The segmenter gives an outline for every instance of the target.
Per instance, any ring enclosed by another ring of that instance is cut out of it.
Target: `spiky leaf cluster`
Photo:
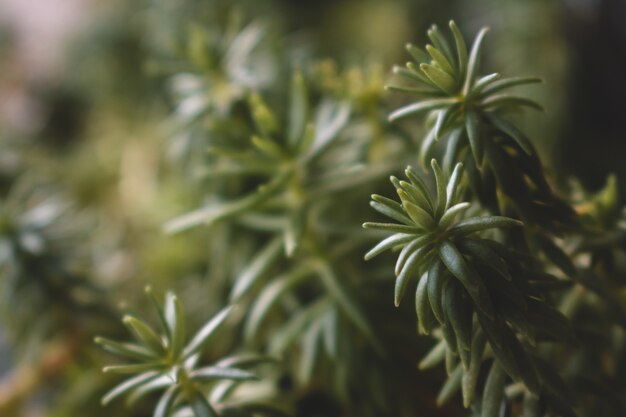
[[[404,106],[390,114],[389,119],[393,121],[406,117],[427,114],[435,121],[422,142],[420,151],[422,161],[432,154],[438,139],[446,138],[444,154],[444,168],[450,170],[456,161],[465,161],[473,190],[482,203],[494,212],[512,212],[529,224],[539,224],[553,228],[562,228],[575,223],[575,216],[570,207],[553,193],[544,176],[543,170],[533,145],[526,135],[507,118],[507,114],[520,111],[525,107],[542,109],[536,102],[508,91],[513,87],[539,82],[538,78],[503,78],[497,73],[479,75],[480,56],[487,28],[483,28],[476,37],[469,52],[464,39],[455,23],[451,21],[450,26],[454,41],[450,42],[435,25],[427,32],[432,44],[426,45],[425,51],[410,43],[406,48],[416,61],[407,63],[406,68],[395,67],[394,71],[411,85],[392,85],[387,88],[417,95],[419,99],[414,103]],[[498,191],[508,198],[498,195]]]
[[[107,308],[99,298],[99,290],[90,279],[87,269],[88,265],[84,229],[88,224],[85,217],[76,211],[67,195],[56,186],[20,175],[14,182],[7,193],[0,201],[0,294],[3,315],[9,318],[10,330],[19,332],[13,336],[20,340],[28,335],[20,333],[38,323],[39,330],[56,330],[60,327],[74,328],[68,324],[77,313],[91,317],[106,313]],[[48,311],[47,320],[42,320],[41,314]]]
[[[167,73],[174,68],[176,74],[171,77],[170,82],[177,107],[176,112],[184,121],[193,122],[210,113],[214,113],[223,115],[229,113],[234,103],[245,98],[249,91],[262,88],[270,82],[274,75],[275,69],[271,67],[272,61],[267,58],[266,51],[259,52],[259,45],[266,34],[266,30],[260,22],[252,22],[244,26],[234,13],[225,28],[217,24],[212,30],[195,23],[187,26],[187,34],[183,39],[177,40],[172,56],[168,62],[164,60],[157,69]]]
[[[478,69],[483,41],[488,29],[484,27],[476,37],[468,54],[465,41],[455,23],[451,20],[450,25],[454,40],[454,48],[437,26],[433,26],[427,33],[433,44],[426,44],[425,51],[409,43],[406,48],[416,62],[408,62],[406,68],[394,67],[394,72],[411,81],[416,87],[388,86],[390,88],[418,95],[422,100],[396,110],[388,117],[393,121],[407,116],[436,111],[436,121],[428,136],[428,141],[437,140],[445,134],[454,131],[454,135],[462,135],[467,139],[477,166],[481,166],[484,158],[485,141],[490,139],[483,132],[486,124],[491,124],[515,141],[520,148],[528,154],[533,153],[533,147],[529,140],[516,128],[499,116],[501,112],[519,109],[524,106],[541,109],[537,103],[529,99],[508,93],[508,89],[520,85],[539,82],[538,78],[501,78],[500,74],[494,73],[484,76],[479,76]]]
[[[251,303],[244,330],[245,340],[258,343],[263,335],[272,339],[264,345],[275,354],[297,351],[297,380],[307,384],[324,357],[342,368],[340,351],[365,337],[380,351],[380,346],[363,311],[337,266],[346,254],[345,236],[327,224],[331,219],[327,210],[335,205],[341,193],[360,187],[387,170],[382,164],[373,170],[366,170],[363,162],[365,152],[358,152],[360,146],[341,136],[349,121],[351,107],[349,103],[328,97],[317,99],[307,88],[303,74],[296,71],[291,81],[289,94],[284,103],[284,111],[276,110],[259,94],[251,94],[248,101],[252,136],[244,145],[224,142],[212,143],[209,149],[212,160],[203,172],[207,178],[239,184],[235,191],[220,197],[212,196],[207,206],[173,220],[166,225],[166,230],[173,233],[204,225],[227,225],[257,238],[262,233],[264,237],[257,253],[238,275],[231,292],[231,301]],[[345,386],[345,373],[330,376]],[[356,149],[346,152],[348,145]]]
[[[200,366],[199,362],[202,351],[223,325],[234,307],[225,307],[208,321],[187,341],[186,327],[180,300],[172,293],[167,293],[162,308],[158,303],[151,289],[147,288],[159,316],[162,328],[160,332],[141,319],[127,314],[122,320],[136,339],[132,342],[119,342],[98,336],[95,341],[108,351],[134,362],[125,364],[107,366],[102,370],[107,373],[136,374],[115,387],[103,397],[102,403],[106,404],[119,396],[128,395],[131,403],[154,391],[163,391],[154,411],[154,417],[166,417],[174,414],[175,410],[185,408],[193,412],[196,417],[209,417],[221,415],[216,409],[226,412],[235,412],[243,416],[251,416],[260,411],[264,415],[288,415],[285,411],[263,399],[238,400],[230,406],[227,400],[228,394],[238,383],[259,380],[255,374],[243,368],[274,360],[268,357],[247,355],[225,358],[210,366]],[[210,394],[211,401],[206,397]]]
[[[364,227],[395,233],[382,241],[364,256],[367,260],[387,250],[400,249],[395,269],[396,280],[394,302],[398,306],[410,280],[418,280],[415,296],[415,306],[421,333],[434,335],[442,340],[422,362],[420,367],[428,368],[445,359],[449,377],[440,394],[439,402],[444,402],[460,388],[463,392],[465,406],[477,405],[482,408],[484,416],[494,416],[503,400],[503,388],[508,379],[523,383],[532,395],[543,395],[565,410],[570,397],[566,390],[560,389],[560,378],[548,367],[530,354],[530,348],[541,341],[552,340],[571,342],[573,338],[568,321],[560,312],[546,304],[540,286],[558,281],[555,277],[532,270],[533,258],[510,250],[496,240],[483,238],[480,234],[491,229],[521,226],[521,221],[501,216],[476,216],[456,219],[469,208],[469,203],[459,202],[462,189],[462,165],[458,163],[448,181],[435,159],[431,163],[436,182],[436,192],[432,194],[423,180],[409,167],[405,172],[409,181],[402,181],[392,177],[400,203],[379,195],[373,195],[371,205],[375,210],[400,223],[365,223]],[[482,364],[492,358],[491,371],[485,382],[479,383]],[[479,386],[482,390],[482,400],[475,403]]]
[[[250,95],[249,108],[256,132],[250,139],[247,146],[234,148],[228,145],[214,144],[209,152],[216,157],[216,162],[206,169],[204,175],[216,178],[240,178],[262,183],[254,191],[245,193],[241,198],[222,203],[215,203],[171,221],[165,228],[170,232],[178,232],[202,224],[210,224],[239,217],[252,211],[258,215],[264,215],[265,224],[272,229],[284,230],[287,253],[291,255],[303,231],[310,206],[323,195],[336,190],[328,188],[330,182],[336,187],[335,179],[356,177],[351,171],[354,167],[354,163],[340,164],[338,168],[330,172],[325,172],[315,165],[336,139],[348,120],[349,108],[346,104],[329,101],[322,102],[312,122],[308,96],[301,74],[296,74],[293,79],[288,112],[285,124],[265,103],[258,94]],[[354,183],[342,184],[347,188]]]
[[[396,277],[395,305],[399,304],[409,280],[432,268],[432,276],[441,274],[441,266],[445,266],[463,286],[477,307],[489,317],[493,317],[493,308],[486,289],[474,270],[469,266],[456,246],[456,242],[467,239],[478,232],[492,228],[522,226],[521,222],[513,219],[499,216],[471,217],[460,221],[456,219],[461,213],[469,208],[470,204],[458,201],[458,194],[462,177],[462,164],[457,164],[448,182],[437,162],[433,158],[432,168],[436,178],[437,190],[434,196],[430,194],[426,185],[410,166],[405,172],[410,182],[391,178],[401,202],[399,203],[379,195],[373,195],[371,204],[373,208],[403,224],[375,223],[365,223],[363,227],[397,232],[383,241],[366,254],[366,260],[388,249],[402,247],[395,269]],[[428,334],[427,320],[422,316],[420,323],[423,331]],[[438,319],[443,320],[441,305],[437,303],[435,308]],[[416,300],[426,294],[418,293]]]

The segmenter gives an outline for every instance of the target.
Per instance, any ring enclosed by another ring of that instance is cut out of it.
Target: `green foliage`
[[[462,165],[458,164],[447,182],[437,162],[433,158],[432,168],[436,178],[437,189],[436,196],[431,196],[425,184],[410,166],[405,172],[410,182],[400,181],[394,177],[390,178],[402,203],[400,204],[379,195],[373,195],[371,204],[374,209],[402,223],[398,225],[386,223],[365,223],[363,227],[397,232],[380,243],[364,256],[369,259],[387,249],[402,247],[395,269],[396,276],[395,303],[398,306],[410,279],[428,271],[427,283],[420,284],[416,298],[418,314],[428,308],[420,305],[429,302],[425,299],[426,293],[419,290],[423,288],[433,288],[431,294],[438,321],[443,322],[443,312],[441,303],[444,277],[442,270],[444,266],[463,286],[468,293],[460,292],[458,300],[449,304],[459,307],[467,303],[462,297],[469,296],[482,313],[493,319],[493,308],[487,292],[475,270],[469,266],[454,242],[478,246],[478,250],[483,252],[486,262],[502,262],[490,247],[482,247],[478,238],[471,239],[471,235],[487,229],[524,225],[516,220],[500,216],[470,217],[456,223],[456,217],[469,208],[470,204],[458,202],[458,197],[462,175]],[[429,334],[428,318],[420,314],[420,328],[423,333]],[[504,279],[508,278],[505,267],[500,270]],[[463,344],[469,348],[469,338],[463,338]],[[459,331],[465,335],[472,333],[465,328]],[[461,316],[460,311],[453,314]]]
[[[479,76],[479,65],[482,48],[487,29],[483,28],[475,38],[471,50],[467,50],[465,41],[455,23],[451,21],[450,26],[454,39],[455,48],[435,25],[427,33],[433,45],[426,45],[427,53],[412,44],[406,46],[415,61],[407,63],[406,68],[394,67],[394,73],[411,82],[411,86],[389,85],[389,89],[417,95],[420,100],[392,112],[389,117],[391,121],[427,113],[433,122],[421,144],[420,157],[423,165],[440,139],[446,138],[447,142],[444,155],[444,168],[451,170],[455,161],[464,161],[469,170],[472,188],[482,204],[494,211],[511,211],[528,223],[549,227],[553,230],[570,227],[576,221],[572,210],[552,192],[546,180],[533,145],[526,135],[508,119],[507,115],[520,111],[526,107],[542,109],[535,101],[508,92],[511,88],[541,81],[536,78],[519,77],[503,78],[497,73]]]
[[[550,41],[537,37],[545,14],[532,13],[527,32],[516,34],[504,10],[546,10],[534,2],[489,3],[490,16],[503,16],[490,39],[482,28],[470,46],[453,21],[449,32],[430,27],[426,47],[406,46],[412,62],[393,69],[388,89],[400,92],[399,96],[384,94],[384,69],[396,50],[387,47],[427,22],[420,19],[456,13],[404,2],[324,2],[290,7],[272,2],[147,1],[136,16],[124,4],[92,35],[85,37],[81,60],[98,48],[108,48],[92,65],[80,65],[73,92],[91,105],[70,113],[70,126],[81,126],[57,153],[48,141],[65,126],[47,127],[27,138],[7,129],[0,156],[0,294],[3,300],[0,351],[7,335],[15,364],[0,384],[0,415],[24,417],[34,408],[47,415],[221,417],[276,415],[313,416],[408,416],[613,417],[626,411],[626,219],[617,176],[609,176],[605,188],[590,193],[574,179],[566,183],[543,165],[537,147],[554,135],[532,119],[519,117],[527,109],[542,109],[526,86],[556,97],[554,79],[566,70],[545,74],[546,84],[534,88],[540,79],[482,72],[481,61],[513,71],[535,70],[531,63],[551,57],[529,58],[518,49],[529,38],[549,51]],[[145,283],[167,290],[163,300],[148,289],[148,302],[141,303]],[[325,43],[340,33],[361,38],[344,51],[346,39]],[[323,29],[312,24],[317,12],[327,20]],[[549,100],[548,125],[559,125]],[[129,311],[120,324],[113,305]],[[513,59],[497,61],[503,47]],[[154,323],[146,316],[146,306],[156,313]],[[387,195],[389,175],[396,195]],[[404,301],[407,291],[415,295],[415,302]]]
[[[24,176],[20,176],[14,180],[5,196],[0,202],[0,259],[2,308],[6,314],[17,313],[7,324],[17,342],[24,341],[28,334],[22,333],[30,328],[34,328],[30,336],[38,333],[49,334],[60,331],[71,333],[81,326],[72,316],[77,312],[85,316],[95,317],[107,315],[107,307],[98,299],[101,290],[89,281],[86,269],[86,257],[88,252],[80,248],[80,242],[85,239],[83,228],[89,225],[89,220],[75,211],[61,190],[47,182]],[[47,319],[40,318],[43,313],[48,313]]]
[[[224,308],[202,326],[186,344],[186,330],[184,316],[179,299],[173,293],[166,293],[162,308],[155,298],[151,289],[145,289],[153,302],[161,323],[162,333],[158,332],[145,322],[131,315],[124,316],[123,322],[135,338],[135,342],[118,342],[98,336],[95,341],[109,352],[135,361],[136,363],[107,366],[102,370],[106,373],[137,374],[118,385],[103,397],[102,402],[105,405],[119,396],[128,395],[131,403],[155,391],[163,391],[154,411],[154,417],[166,417],[172,415],[175,408],[188,408],[196,417],[217,416],[216,406],[222,413],[236,413],[241,416],[254,415],[261,410],[264,415],[289,415],[286,411],[263,401],[259,402],[252,399],[229,404],[226,398],[240,383],[259,379],[254,373],[242,368],[252,367],[267,362],[275,362],[273,358],[256,355],[240,355],[222,359],[211,366],[198,366],[202,351],[225,322],[232,310],[232,306]],[[206,399],[207,386],[214,399],[213,404]]]
[[[552,339],[570,342],[574,340],[567,318],[538,298],[541,294],[529,285],[528,279],[534,273],[521,264],[531,256],[515,254],[497,241],[483,238],[476,234],[490,229],[522,226],[521,221],[499,216],[476,216],[454,221],[469,207],[469,203],[459,203],[457,196],[462,194],[462,165],[458,164],[447,182],[437,161],[432,159],[432,168],[435,175],[437,190],[434,196],[430,194],[426,185],[410,167],[405,171],[410,183],[391,177],[402,204],[378,195],[373,195],[372,208],[403,224],[377,223],[365,223],[364,228],[373,228],[396,233],[381,242],[364,256],[368,260],[386,250],[401,248],[396,265],[395,305],[398,306],[410,280],[418,278],[415,301],[420,333],[443,337],[442,342],[420,363],[422,368],[430,367],[446,358],[446,365],[451,372],[449,381],[442,389],[438,402],[444,402],[458,389],[462,387],[465,407],[469,407],[474,401],[479,374],[487,345],[495,358],[492,368],[496,382],[487,381],[483,393],[483,406],[499,410],[505,375],[524,383],[531,392],[538,394],[547,380],[541,380],[543,369],[535,363],[524,345],[535,346],[538,341]],[[514,335],[519,331],[522,342]]]

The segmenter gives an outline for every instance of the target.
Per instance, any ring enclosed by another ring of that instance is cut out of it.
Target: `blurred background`
[[[36,252],[46,238],[62,247],[64,238],[74,239],[74,250],[62,252],[77,282],[71,302],[95,307],[93,314],[110,315],[97,301],[116,306],[135,299],[147,282],[178,291],[189,302],[186,307],[191,316],[207,304],[206,295],[198,296],[199,276],[207,273],[203,260],[207,237],[201,234],[167,237],[161,231],[162,223],[197,204],[197,184],[189,180],[183,165],[171,162],[180,156],[173,113],[178,110],[170,88],[168,47],[191,23],[208,29],[223,23],[234,6],[246,20],[262,21],[275,48],[290,46],[290,65],[307,65],[312,57],[346,67],[368,65],[379,69],[385,79],[392,65],[406,61],[405,42],[425,43],[425,31],[433,22],[443,26],[453,18],[469,38],[483,25],[491,27],[482,66],[506,75],[540,76],[545,84],[527,91],[546,107],[545,113],[524,115],[523,126],[537,146],[554,181],[567,188],[568,177],[575,176],[590,190],[602,188],[609,173],[617,173],[623,197],[626,193],[626,130],[624,122],[626,83],[626,0],[270,0],[261,1],[151,0],[0,0],[0,196],[2,203],[0,234],[12,237],[14,223],[27,224],[32,234],[20,235],[21,242]],[[3,320],[0,329],[0,416],[68,415],[94,406],[92,415],[124,415],[111,408],[102,412],[97,404],[104,382],[86,354],[77,360],[71,346],[54,349],[60,327],[45,325],[69,314],[56,304],[51,315],[47,305],[57,295],[53,273],[50,286],[40,292],[14,287],[3,290]],[[0,251],[5,268],[14,274],[27,273],[10,263],[4,243]],[[72,230],[40,232],[45,227],[59,225],[59,219],[68,219]],[[34,214],[27,209],[32,200],[46,201],[46,209]],[[202,294],[215,294],[210,302],[217,306],[221,297],[219,288]],[[54,383],[63,381],[63,393],[55,392]],[[28,273],[39,277],[49,272],[37,269]],[[104,296],[94,287],[110,289]],[[88,274],[89,285],[80,280]],[[27,185],[37,183],[35,192]]]
[[[362,62],[366,59],[382,63],[386,68],[404,59],[403,44],[408,41],[421,41],[425,30],[433,21],[442,24],[451,18],[458,20],[465,33],[472,33],[485,24],[491,28],[485,67],[497,68],[500,72],[539,75],[546,85],[537,92],[548,111],[534,123],[538,145],[549,155],[549,164],[561,175],[574,174],[593,187],[600,186],[609,172],[624,174],[620,100],[626,91],[626,28],[622,23],[626,15],[626,4],[619,0],[514,0],[430,1],[426,0],[342,1],[274,1],[257,2],[238,1],[247,16],[270,22],[291,41],[319,57],[329,57],[344,62]],[[139,130],[149,124],[147,118],[164,116],[168,111],[157,79],[149,70],[149,62],[158,55],[158,42],[164,42],[166,28],[155,22],[159,19],[169,19],[170,29],[186,20],[201,22],[202,18],[187,11],[204,2],[188,0],[140,2],[77,0],[0,0],[0,27],[1,79],[0,116],[4,140],[36,141],[49,148],[50,156],[60,153],[67,158],[92,145],[102,119],[111,118],[106,134],[113,137],[109,129],[119,128],[129,137],[128,124]]]

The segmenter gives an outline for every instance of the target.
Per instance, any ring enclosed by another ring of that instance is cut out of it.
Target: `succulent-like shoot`
[[[391,177],[401,202],[377,195],[372,196],[371,207],[399,223],[365,223],[364,227],[394,233],[368,252],[364,257],[369,260],[387,250],[398,249],[399,253],[395,268],[396,280],[394,302],[398,306],[410,280],[418,279],[415,302],[420,332],[434,335],[442,340],[420,363],[420,368],[429,368],[445,359],[449,377],[438,398],[439,403],[446,402],[457,390],[462,389],[465,407],[471,407],[476,397],[481,366],[490,355],[494,357],[487,383],[482,389],[483,414],[497,409],[502,401],[502,390],[507,377],[524,384],[529,391],[538,394],[544,389],[553,390],[560,377],[528,353],[527,346],[542,340],[557,340],[570,342],[574,339],[567,319],[557,310],[538,298],[539,293],[529,285],[529,277],[535,276],[527,256],[510,250],[496,240],[481,237],[480,233],[489,229],[522,226],[520,220],[499,216],[479,216],[459,218],[469,207],[469,203],[459,201],[462,189],[462,164],[457,164],[448,180],[434,158],[430,163],[435,176],[436,192],[432,193],[411,167],[405,171],[408,182]]]
[[[428,314],[427,296],[425,290],[430,280],[433,292],[437,288],[439,300],[443,289],[443,267],[451,273],[462,286],[458,288],[460,297],[466,293],[473,302],[474,306],[488,317],[493,317],[493,307],[484,283],[457,247],[457,242],[469,240],[478,232],[488,229],[523,225],[520,221],[500,216],[471,217],[459,221],[457,217],[471,206],[466,202],[459,202],[460,182],[462,178],[462,164],[458,163],[448,181],[434,158],[431,164],[436,180],[437,190],[434,196],[410,166],[405,172],[409,181],[402,181],[392,176],[391,180],[400,199],[400,203],[379,195],[373,195],[371,205],[376,210],[400,223],[365,223],[364,227],[394,232],[394,234],[381,242],[366,254],[364,258],[369,259],[387,250],[394,248],[402,248],[395,266],[396,282],[394,303],[398,306],[410,279],[424,275],[417,288],[416,305],[422,331],[428,333],[428,321],[424,314]],[[438,319],[443,322],[443,306],[433,300],[434,305],[432,309]]]
[[[449,172],[457,161],[463,161],[466,165],[472,189],[482,205],[495,213],[512,213],[528,224],[540,224],[554,231],[572,229],[578,223],[571,208],[552,191],[546,179],[534,146],[524,133],[507,118],[508,113],[519,111],[526,107],[542,109],[536,102],[508,91],[513,87],[541,81],[536,78],[502,78],[497,72],[482,76],[478,74],[481,51],[487,28],[480,31],[468,53],[464,39],[454,22],[449,22],[454,42],[449,41],[437,27],[433,26],[427,33],[433,45],[427,45],[425,51],[413,45],[406,46],[415,61],[407,63],[406,68],[395,67],[394,72],[408,82],[402,85],[389,85],[389,89],[397,90],[419,96],[418,100],[391,113],[389,117],[391,121],[410,116],[429,114],[428,132],[421,143],[420,158],[422,165],[433,154],[437,140],[446,136],[443,163],[444,169]]]
[[[255,133],[245,147],[228,144],[210,146],[210,152],[216,159],[205,175],[218,178],[237,177],[256,183],[262,178],[262,185],[238,199],[213,204],[184,215],[169,222],[165,227],[168,232],[176,233],[203,224],[210,224],[238,217],[246,213],[262,214],[267,210],[276,215],[275,206],[283,207],[278,223],[283,227],[285,253],[292,255],[303,233],[310,208],[322,196],[337,191],[334,187],[340,185],[345,188],[353,186],[355,181],[361,181],[354,172],[355,161],[341,161],[338,167],[336,159],[331,166],[320,168],[320,161],[349,119],[350,109],[349,104],[332,100],[323,100],[317,107],[314,115],[310,108],[309,97],[302,74],[295,73],[292,80],[286,115],[278,114],[266,104],[259,94],[251,94],[249,101],[249,110],[253,121]],[[279,120],[287,121],[284,125]]]
[[[481,77],[478,72],[483,41],[488,30],[484,28],[477,34],[469,54],[464,39],[455,23],[451,21],[449,25],[455,42],[450,42],[436,25],[427,32],[432,44],[427,44],[424,50],[412,44],[407,44],[407,50],[415,60],[406,64],[406,68],[395,67],[394,72],[409,82],[409,85],[390,85],[386,88],[413,94],[419,96],[419,101],[402,107],[390,114],[389,119],[393,121],[406,117],[431,112],[437,117],[422,146],[424,151],[445,134],[466,138],[477,166],[482,166],[485,153],[485,141],[490,139],[495,132],[511,139],[527,154],[532,154],[534,149],[531,143],[521,131],[501,116],[502,112],[528,107],[541,110],[541,106],[532,100],[509,93],[508,89],[520,85],[539,82],[539,78],[503,78],[496,72]]]
[[[136,374],[119,384],[102,398],[102,403],[106,404],[119,396],[128,395],[130,400],[134,401],[153,391],[164,391],[154,411],[154,417],[166,417],[172,415],[174,408],[180,404],[191,409],[196,417],[218,416],[214,406],[207,398],[207,386],[214,387],[214,381],[225,380],[237,383],[259,379],[255,374],[238,366],[248,367],[272,359],[260,356],[253,358],[249,356],[225,358],[211,366],[198,366],[200,354],[205,348],[210,339],[214,337],[225,322],[232,310],[232,306],[224,308],[198,330],[191,339],[187,340],[185,322],[180,302],[173,293],[167,293],[162,308],[158,303],[150,288],[145,289],[153,301],[161,322],[161,331],[156,330],[143,320],[130,315],[124,316],[123,321],[135,338],[135,342],[120,342],[97,336],[95,341],[105,349],[132,362],[103,368],[104,373]]]

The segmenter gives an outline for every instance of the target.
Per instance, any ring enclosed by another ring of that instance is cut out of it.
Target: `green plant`
[[[580,345],[580,334],[559,308],[558,300],[565,302],[582,290],[605,298],[609,292],[607,284],[582,277],[576,259],[553,240],[557,234],[587,235],[574,210],[549,187],[536,150],[529,139],[508,118],[525,107],[541,109],[535,102],[508,92],[515,87],[540,81],[535,78],[501,78],[499,74],[480,75],[479,61],[486,28],[480,31],[470,51],[454,21],[450,23],[455,48],[435,25],[427,33],[433,44],[423,50],[411,44],[406,47],[416,62],[393,71],[417,86],[393,85],[388,88],[417,95],[420,99],[391,113],[390,121],[427,114],[427,132],[419,153],[422,164],[431,156],[435,193],[411,166],[405,170],[408,181],[390,177],[401,202],[374,194],[370,206],[398,223],[364,223],[362,227],[392,234],[365,254],[366,261],[388,250],[400,250],[395,267],[394,305],[398,306],[411,280],[418,280],[415,303],[420,333],[433,335],[439,341],[418,365],[424,370],[444,361],[448,377],[436,401],[442,405],[461,389],[464,406],[482,417],[498,416],[502,407],[520,409],[528,415],[558,414],[571,417],[580,405],[556,369],[564,364],[549,364],[549,358],[562,352],[565,359]],[[209,141],[209,164],[202,170],[206,178],[237,181],[224,196],[214,197],[205,207],[168,222],[166,231],[177,233],[202,225],[223,224],[258,238],[259,232],[270,236],[232,286],[231,300],[250,305],[243,338],[249,343],[262,334],[270,340],[260,345],[278,355],[285,355],[299,338],[299,382],[311,384],[321,344],[330,362],[340,366],[339,346],[351,346],[351,327],[357,327],[377,349],[379,361],[386,349],[359,306],[359,301],[341,284],[337,271],[342,269],[354,243],[364,240],[353,231],[344,236],[331,232],[323,224],[337,214],[326,209],[337,206],[337,193],[357,189],[389,170],[388,160],[374,164],[367,154],[343,157],[337,143],[355,120],[348,101],[326,98],[313,105],[301,71],[293,75],[288,100],[274,100],[287,111],[278,112],[254,92],[247,97],[248,118],[216,112],[209,116],[214,127],[228,119],[252,139],[225,141],[216,136]],[[264,322],[280,305],[295,314],[292,319],[277,319],[263,331]],[[348,402],[353,380],[340,377],[333,385]],[[266,282],[269,271],[286,271]],[[374,167],[367,176],[360,168],[362,164]],[[614,311],[622,311],[618,300],[613,300]],[[318,276],[322,290],[309,279]],[[437,161],[437,152],[442,153],[443,169]],[[310,109],[317,107],[315,118],[312,122]],[[571,306],[562,310],[571,315]],[[165,396],[164,404],[175,397]],[[339,319],[338,312],[350,320]]]
[[[105,47],[96,64],[78,66],[68,86],[86,104],[75,126],[83,126],[58,153],[48,140],[59,136],[53,125],[31,134],[3,130],[0,157],[0,294],[2,298],[0,338],[0,416],[31,417],[31,412],[53,415],[191,417],[338,416],[612,417],[624,414],[626,391],[626,219],[618,176],[610,176],[602,189],[592,191],[554,168],[537,140],[536,113],[524,114],[546,102],[548,125],[561,125],[548,100],[535,100],[532,88],[555,96],[554,79],[567,71],[549,73],[544,85],[539,78],[483,73],[481,62],[498,66],[498,46],[483,28],[470,45],[453,21],[446,30],[430,27],[425,47],[406,46],[412,62],[392,69],[384,88],[390,40],[408,37],[426,15],[420,2],[319,2],[291,8],[285,2],[149,1],[134,15],[122,1],[111,18],[83,39],[83,57]],[[535,70],[518,46],[533,36],[544,52],[553,44],[538,36],[543,19],[525,18],[529,31],[517,35],[502,11],[537,10],[538,2],[491,2],[488,9],[503,19],[493,30],[514,57],[508,68]],[[455,14],[456,6],[430,4],[432,14]],[[127,97],[117,97],[115,86],[129,84]],[[310,26],[317,17],[338,16],[319,26]],[[6,356],[12,369],[3,376]],[[163,297],[150,288],[165,289]]]
[[[172,414],[173,408],[189,408],[196,417],[217,416],[216,405],[222,414],[234,413],[238,415],[255,415],[259,412],[271,415],[285,415],[286,412],[266,401],[239,400],[229,403],[224,399],[242,382],[258,380],[255,374],[239,367],[252,367],[275,359],[254,355],[241,355],[224,358],[210,366],[199,366],[200,355],[210,340],[227,319],[233,307],[227,307],[219,312],[198,330],[192,338],[185,344],[186,330],[182,307],[177,297],[171,293],[167,293],[162,308],[157,302],[150,288],[146,289],[158,313],[162,328],[161,334],[156,331],[147,323],[130,315],[124,316],[123,322],[134,335],[136,342],[118,342],[98,336],[95,341],[108,351],[135,361],[136,363],[107,366],[102,370],[106,373],[137,374],[118,385],[103,397],[102,402],[105,405],[120,395],[129,394],[132,403],[154,391],[163,391],[154,411],[154,417],[164,417]],[[206,386],[209,387],[213,404],[206,399]],[[215,380],[223,383],[215,384]]]

